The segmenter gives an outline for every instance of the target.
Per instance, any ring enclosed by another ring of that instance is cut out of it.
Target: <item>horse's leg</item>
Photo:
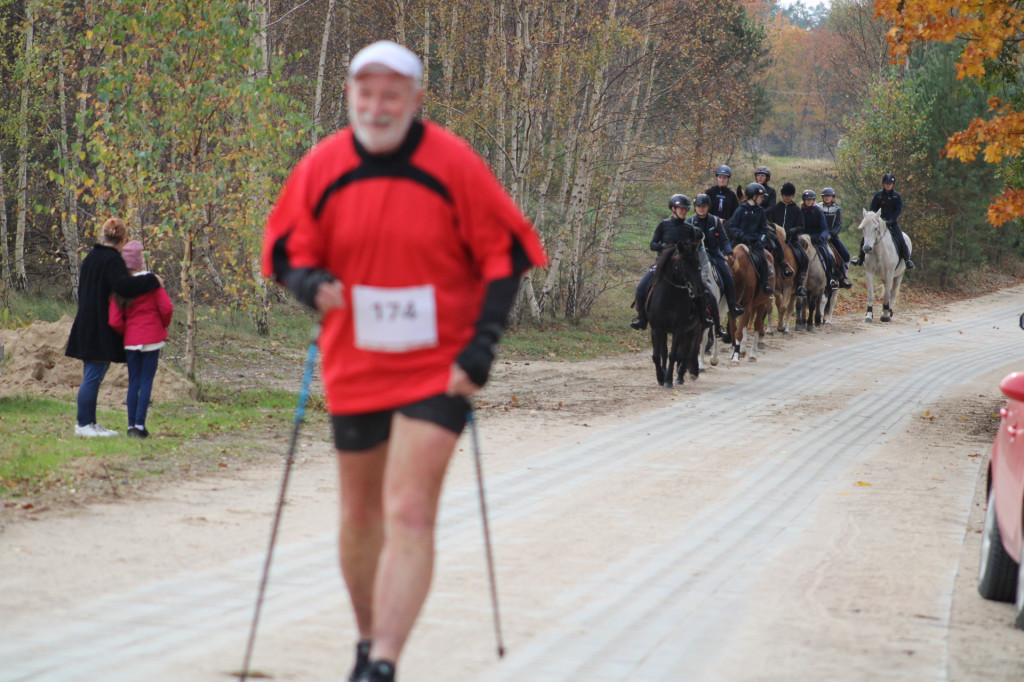
[[[652,356],[656,371],[656,379],[659,386],[663,384],[664,378],[664,367],[663,362],[665,354],[664,348],[668,339],[660,331],[653,326],[651,328]]]
[[[883,311],[880,320],[883,322],[887,322],[891,321],[891,304],[892,282],[893,281],[891,276],[887,275],[883,280]]]
[[[894,316],[897,302],[899,297],[903,275],[903,272],[894,277],[894,278],[891,294],[890,310]]]
[[[738,365],[741,354],[741,345],[744,335],[744,330],[741,325],[745,324],[745,320],[748,314],[746,312],[737,319],[734,326],[735,328],[732,337],[732,351],[731,364]]]
[[[871,323],[873,322],[873,305],[875,294],[874,287],[873,274],[865,263],[867,294],[867,307],[864,322]]]
[[[667,362],[664,374],[664,379],[663,386],[666,388],[673,388],[673,383],[674,375],[678,361],[678,350],[680,334],[676,328],[672,333],[672,341],[668,348]]]

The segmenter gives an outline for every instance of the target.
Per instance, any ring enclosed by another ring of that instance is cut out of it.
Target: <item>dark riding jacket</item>
[[[721,220],[709,212],[703,219],[696,215],[687,220],[704,234],[704,247],[708,257],[722,259],[733,251],[733,247]]]
[[[829,229],[823,212],[820,206],[816,204],[809,207],[805,206],[801,206],[801,212],[803,216],[804,228],[805,232],[810,236],[812,243],[821,244],[829,239]]]
[[[780,201],[774,205],[767,215],[769,221],[784,228],[787,238],[787,243],[792,243],[804,230],[803,215],[799,206],[794,201],[787,204]]]
[[[777,197],[775,188],[771,187],[766,183],[761,185],[765,188],[765,192],[761,205],[764,210],[769,213],[777,202]]]
[[[704,191],[711,200],[711,204],[709,213],[723,220],[730,220],[738,207],[740,202],[733,190],[727,186],[722,188],[716,185]]]
[[[821,205],[829,232],[831,238],[838,238],[840,232],[842,227],[842,216],[841,209],[838,204],[832,204],[831,206]]]
[[[888,191],[883,189],[875,194],[871,202],[870,209],[873,212],[881,209],[881,217],[886,223],[890,225],[898,223],[898,218],[902,212],[903,204],[901,195],[894,190]]]
[[[745,202],[737,208],[730,222],[731,233],[737,242],[744,243],[755,249],[763,249],[770,229],[764,210],[759,206]]]
[[[673,217],[661,221],[657,227],[650,243],[650,250],[659,252],[670,245],[678,243],[690,247],[699,246],[703,233],[686,219],[681,220]]]

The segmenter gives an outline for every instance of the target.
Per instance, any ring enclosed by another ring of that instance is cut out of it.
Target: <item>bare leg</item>
[[[368,451],[354,452],[338,452],[341,510],[341,520],[339,536],[339,556],[342,574],[348,589],[361,639],[370,639],[372,632],[373,587],[379,558],[384,541],[384,524],[382,496],[387,441]]]
[[[434,532],[438,502],[448,463],[458,438],[457,434],[427,421],[412,419],[396,413],[393,419],[384,479],[384,498],[385,538],[377,573],[373,596],[373,627],[371,659],[396,662],[426,598],[432,577],[434,554]]]

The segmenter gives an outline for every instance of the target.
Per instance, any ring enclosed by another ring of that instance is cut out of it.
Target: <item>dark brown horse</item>
[[[756,362],[757,341],[764,333],[764,319],[771,299],[763,291],[757,280],[757,273],[747,246],[742,244],[734,248],[731,270],[735,282],[737,303],[745,312],[737,318],[730,318],[730,332],[733,339],[733,354],[731,360],[732,364],[738,364],[741,357],[749,353],[749,362]],[[768,259],[769,268],[773,267],[773,260],[770,253],[764,251],[764,257]],[[754,335],[747,333],[752,323]]]
[[[656,272],[647,301],[647,313],[651,329],[652,355],[658,383],[667,388],[673,387],[673,374],[678,363],[678,384],[684,384],[684,373],[687,369],[695,380],[699,374],[699,356],[702,317],[699,306],[693,299],[702,296],[704,291],[695,247],[683,247],[671,246],[663,251],[658,259]],[[672,336],[671,353],[668,346],[668,334]]]

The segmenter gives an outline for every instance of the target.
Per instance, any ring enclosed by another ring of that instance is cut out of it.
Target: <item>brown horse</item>
[[[729,330],[733,340],[733,354],[731,360],[732,364],[738,364],[741,357],[749,352],[749,362],[756,362],[757,342],[764,333],[764,321],[770,299],[758,284],[756,269],[746,245],[741,244],[734,248],[733,259],[730,267],[735,283],[737,303],[745,312],[737,318],[730,317]],[[773,260],[770,253],[765,252],[765,256],[768,260],[770,270],[773,266]],[[748,328],[753,324],[754,338],[749,340]]]
[[[773,286],[775,307],[778,314],[776,329],[783,334],[788,334],[790,321],[796,304],[795,287],[795,274],[788,277],[783,277],[783,267],[776,268]],[[783,227],[771,224],[782,247],[784,259],[794,273],[797,269],[797,263],[792,249],[786,242],[786,234]],[[768,327],[771,328],[771,304],[769,304],[767,316]]]

